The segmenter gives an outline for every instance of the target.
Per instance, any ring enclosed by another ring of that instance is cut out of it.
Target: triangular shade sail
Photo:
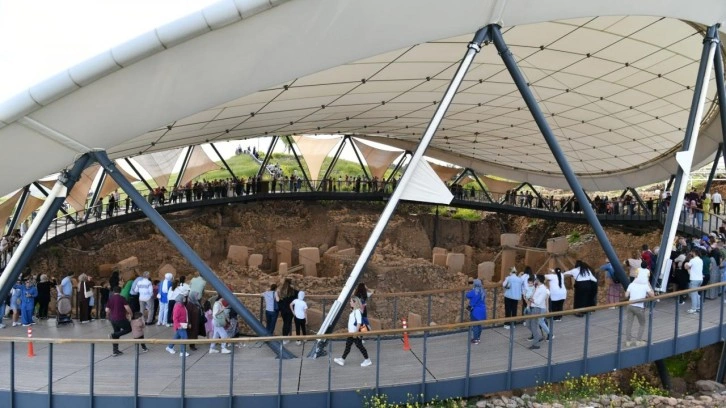
[[[293,138],[307,165],[310,176],[314,181],[320,178],[320,169],[322,166],[323,162],[332,149],[340,142],[341,137],[329,138],[317,138],[305,136],[294,136]]]
[[[483,182],[490,192],[501,194],[503,194],[512,189],[517,187],[520,183],[516,182],[512,182],[494,179],[489,177],[480,177],[481,181]]]
[[[452,201],[453,196],[447,186],[442,182],[437,174],[425,160],[420,160],[415,169],[412,177],[406,187],[401,197],[405,200],[429,203],[443,204],[447,205]]]
[[[82,173],[79,179],[68,194],[66,200],[71,207],[77,212],[84,210],[88,199],[88,195],[92,184],[100,168],[100,165],[94,164],[85,169]]]
[[[476,181],[476,179],[470,175],[466,175],[466,176],[460,178],[457,182],[457,184],[461,185],[465,185],[468,183],[472,181]]]
[[[213,161],[209,157],[201,146],[194,146],[186,168],[184,171],[182,178],[179,184],[181,187],[198,176],[213,170],[218,170],[219,166]]]
[[[99,197],[105,197],[109,194],[115,190],[119,189],[119,186],[113,178],[107,176],[104,181],[99,193]],[[137,177],[133,176],[126,171],[116,162],[116,168],[128,181],[132,183],[139,180]]]
[[[404,151],[395,151],[379,149],[362,142],[354,138],[352,139],[355,146],[361,153],[371,172],[371,176],[375,176],[379,178],[383,178],[387,169],[388,169],[395,159],[401,155]]]
[[[20,189],[14,194],[5,201],[0,204],[0,221],[4,232],[8,220],[12,214],[18,201],[22,194],[23,190],[24,189]]]
[[[182,148],[166,151],[156,152],[151,154],[134,157],[132,160],[136,161],[142,168],[146,170],[159,187],[164,186],[168,186],[170,175],[176,164],[182,151]]]
[[[18,223],[22,223],[24,221],[36,210],[42,206],[44,200],[33,196],[29,194],[18,219]]]
[[[449,181],[462,170],[456,167],[452,167],[444,166],[433,163],[428,163],[432,169],[439,177],[441,181]]]

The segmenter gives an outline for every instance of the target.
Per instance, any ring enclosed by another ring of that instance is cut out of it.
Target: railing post
[[[588,352],[589,340],[590,318],[591,312],[587,312],[585,315],[585,332],[583,352],[583,370],[582,375],[587,374],[588,366]]]
[[[89,379],[89,407],[92,408],[94,407],[94,391],[95,369],[95,343],[90,343],[90,356]]]
[[[53,393],[53,343],[48,343],[48,383],[47,387],[48,389],[47,393],[48,401],[48,407],[51,408],[53,407],[53,403],[52,399]]]
[[[427,356],[427,340],[429,331],[427,329],[423,334],[423,350],[422,373],[422,379],[420,397],[418,400],[420,403],[424,403],[426,400],[426,388]]]
[[[228,408],[233,408],[234,404],[234,390],[233,385],[234,381],[234,365],[235,353],[236,345],[232,345],[231,350],[230,357],[229,380],[229,393]]]
[[[133,388],[134,408],[138,408],[139,384],[139,345],[137,342],[134,346],[134,377]]]

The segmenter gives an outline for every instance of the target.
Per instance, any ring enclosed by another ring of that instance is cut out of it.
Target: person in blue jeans
[[[481,280],[475,279],[473,282],[473,288],[467,292],[466,296],[469,302],[470,318],[471,321],[481,321],[486,320],[486,295],[483,289]],[[472,328],[472,337],[471,344],[479,344],[482,329],[481,325],[474,325]]]
[[[172,314],[173,326],[175,332],[173,340],[180,339],[187,339],[188,317],[187,310],[185,305],[186,295],[189,293],[180,293],[176,298]],[[181,349],[180,354],[181,357],[190,356],[186,351],[186,345],[182,344],[180,348]],[[174,344],[169,344],[165,350],[171,354],[175,354]]]
[[[271,337],[272,335],[273,337],[277,319],[279,314],[279,296],[277,292],[277,284],[272,284],[269,290],[262,294],[265,304],[266,326],[268,332]]]

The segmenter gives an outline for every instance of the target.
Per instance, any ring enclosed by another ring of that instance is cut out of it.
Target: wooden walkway
[[[349,390],[421,383],[424,377],[427,383],[466,377],[468,341],[466,332],[442,334],[434,332],[425,339],[421,336],[411,337],[411,352],[403,351],[401,339],[380,340],[380,353],[374,338],[369,338],[365,344],[375,365],[364,368],[359,365],[363,358],[354,346],[344,368],[332,363],[328,356],[316,359],[305,358],[314,342],[305,342],[301,347],[292,342],[285,346],[299,358],[279,361],[268,347],[251,341],[239,344],[233,355],[207,354],[208,345],[202,345],[186,359],[185,382],[187,396],[217,396],[229,394],[230,364],[232,360],[233,391],[235,395],[278,394],[292,394],[333,390]],[[512,369],[547,366],[550,343],[544,342],[540,350],[529,350],[528,330],[518,324],[513,332],[502,327],[485,328],[480,345],[471,345],[470,376],[507,372],[511,335],[514,336]],[[178,397],[181,391],[181,357],[166,352],[163,344],[151,344],[149,353],[139,354],[139,395]],[[123,356],[111,357],[111,347],[108,343],[95,345],[93,391],[98,395],[132,395],[134,391],[135,354],[133,344],[122,344]],[[73,343],[69,344],[53,344],[52,390],[54,394],[88,395],[89,390],[91,345]],[[26,343],[15,343],[15,391],[48,393],[49,344],[37,340],[34,345],[36,357],[27,357]],[[553,364],[583,360],[585,347],[585,319],[567,315],[561,322],[554,322],[554,338],[551,344],[551,360]],[[615,353],[618,346],[618,309],[606,309],[590,315],[588,358]],[[45,320],[32,327],[35,338],[107,339],[111,324],[104,320],[56,327],[54,320]],[[656,303],[653,315],[652,343],[671,341],[675,332],[675,304],[673,298]],[[10,387],[11,338],[25,338],[27,329],[22,327],[0,329],[0,389],[7,391]],[[699,314],[686,314],[688,302],[679,309],[678,330],[679,336],[697,333],[699,328]],[[705,302],[702,324],[703,329],[716,327],[721,323],[721,298]],[[147,328],[146,339],[171,339],[172,329],[153,325]],[[344,345],[344,341],[332,341],[332,357],[341,356]],[[623,320],[622,334],[624,343],[625,324]]]

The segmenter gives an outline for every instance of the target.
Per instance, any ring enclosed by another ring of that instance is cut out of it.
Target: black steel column
[[[101,188],[105,181],[106,175],[106,171],[103,169],[101,169],[102,172],[100,176],[99,181],[95,188],[91,197],[91,200],[88,206],[83,218],[83,222],[87,221],[91,214],[95,209],[96,202],[100,194]],[[103,206],[100,206],[99,210],[99,220],[103,215]]]
[[[476,174],[471,168],[467,168],[467,169],[475,180],[481,189],[484,195],[489,201],[489,202],[493,203],[495,202],[490,195],[485,187],[482,183],[478,176]]]
[[[239,181],[238,180],[236,176],[231,169],[227,163],[219,152],[214,144],[215,143],[209,143],[209,144],[217,155],[225,167],[232,177],[235,182]]]
[[[721,143],[722,147],[726,147],[726,87],[724,83],[724,69],[722,51],[720,46],[714,56],[714,68],[716,80],[716,84],[718,99],[723,142]],[[726,156],[722,148],[722,156],[724,157],[724,161],[726,164]]]
[[[396,172],[398,172],[402,167],[405,160],[408,155],[411,155],[411,152],[407,151],[404,151],[404,152],[397,164],[394,168],[391,174],[387,180],[387,183],[389,183],[394,179]]]
[[[10,290],[35,252],[40,241],[66,198],[67,193],[79,179],[83,171],[91,161],[89,155],[84,153],[74,164],[70,171],[62,171],[49,197],[41,208],[37,217],[32,223],[9,262],[0,278],[0,299],[6,299]]]
[[[43,186],[36,181],[36,182],[31,183],[47,198],[49,195],[44,186]],[[76,222],[70,214],[61,206],[60,210],[71,223],[76,224]]]
[[[257,177],[261,177],[270,161],[271,156],[275,146],[279,138],[279,136],[273,136],[269,147],[264,159],[263,160],[257,173]]]
[[[545,208],[546,208],[550,209],[549,204],[540,194],[529,182],[522,183],[529,187],[540,200],[540,201],[544,203]]]
[[[704,195],[710,191],[713,180],[716,172],[717,166],[722,154],[724,145],[722,141],[718,146],[712,166],[709,175],[705,188],[703,193]]]
[[[667,214],[660,247],[664,254],[669,253],[676,233],[677,225],[682,209],[686,187],[690,170],[690,161],[692,161],[692,153],[695,149],[698,130],[705,97],[702,93],[707,85],[706,77],[710,72],[710,63],[713,62],[711,54],[718,46],[718,31],[717,26],[712,26],[707,29],[707,33],[703,41],[703,47],[691,107],[684,138],[683,146],[680,152],[676,153],[676,161],[679,153],[687,154],[691,152],[691,157],[685,159],[689,161],[688,168],[684,169],[681,163],[679,163],[675,180],[675,184]],[[665,265],[665,260],[669,256],[658,256],[656,270],[657,272],[652,274],[651,280],[653,287]]]
[[[629,282],[628,278],[623,269],[621,263],[591,206],[587,204],[589,201],[582,188],[574,172],[570,166],[565,156],[541,111],[525,79],[521,73],[513,56],[503,39],[499,25],[490,25],[493,41],[498,51],[538,126],[573,192],[581,204],[581,208],[594,231],[604,251],[611,263],[619,279],[625,287],[625,282]]]
[[[189,146],[188,148],[177,177],[174,184],[173,189],[177,189],[178,188],[186,170],[195,146]],[[165,186],[157,186],[160,188]]]
[[[7,233],[10,234],[13,230],[17,224],[19,217],[28,198],[29,194],[30,185],[26,185],[23,189],[23,191],[17,203],[9,224],[8,225],[8,229]]]
[[[325,183],[336,164],[349,137],[349,136],[345,135],[341,141],[339,146],[334,155],[329,166],[326,170],[323,176],[322,181],[318,186],[317,189],[319,192],[323,183]]]
[[[179,251],[201,275],[230,305],[249,326],[260,336],[269,336],[268,332],[255,316],[248,310],[244,306],[231,291],[164,219],[117,169],[114,164],[108,157],[105,151],[93,151],[92,155],[107,171],[107,172],[127,194],[139,208],[159,230]],[[271,342],[267,344],[276,354],[279,349],[278,342]],[[283,348],[283,358],[289,358],[294,357],[291,353]]]

